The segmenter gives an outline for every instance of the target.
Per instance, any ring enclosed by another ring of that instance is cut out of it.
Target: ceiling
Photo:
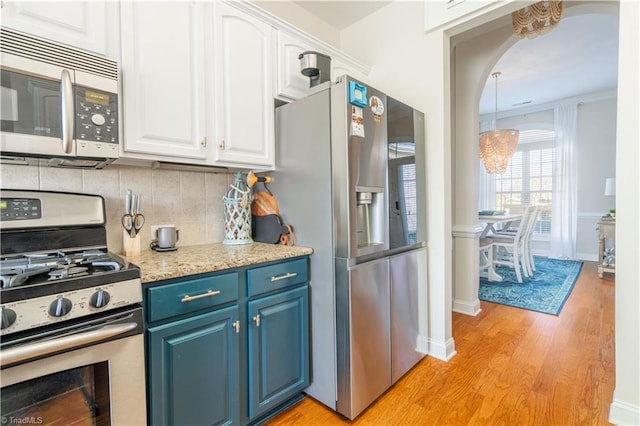
[[[300,1],[292,1],[312,14],[335,28],[341,30],[347,27],[393,2],[391,1],[357,1],[353,0],[331,1],[299,0]]]
[[[558,26],[546,35],[532,39],[519,40],[499,60],[492,70],[501,72],[498,82],[498,111],[505,111],[527,106],[533,106],[563,99],[616,90],[617,84],[618,16],[592,13],[562,18]],[[391,3],[390,1],[311,1],[302,0],[294,2],[338,30],[343,29]],[[495,80],[489,75],[479,103],[479,114],[495,113]]]

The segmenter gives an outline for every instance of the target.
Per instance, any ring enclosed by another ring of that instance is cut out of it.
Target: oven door
[[[141,308],[136,308],[100,323],[78,328],[72,332],[65,332],[59,337],[44,337],[2,350],[3,365],[11,364],[19,358],[21,363],[1,369],[2,386],[0,398],[3,424],[23,423],[49,424],[126,425],[146,425],[144,345]]]

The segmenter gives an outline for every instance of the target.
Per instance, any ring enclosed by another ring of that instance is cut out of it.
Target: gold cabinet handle
[[[207,293],[202,294],[194,296],[185,295],[181,300],[183,302],[189,302],[195,300],[214,296],[220,294],[220,291],[208,290]]]
[[[297,276],[297,273],[292,273],[290,272],[280,276],[272,276],[271,278],[271,282],[273,282],[285,279],[290,278]]]
[[[254,316],[253,319],[255,322],[257,327],[261,326],[260,325],[260,314],[258,314]]]
[[[236,333],[239,333],[240,331],[240,321],[238,320],[233,323],[233,327],[235,328]]]

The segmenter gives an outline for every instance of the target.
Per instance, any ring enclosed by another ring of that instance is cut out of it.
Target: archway
[[[452,60],[453,91],[452,95],[454,108],[452,119],[452,186],[453,190],[452,205],[453,263],[453,311],[476,316],[480,311],[480,302],[478,298],[478,237],[481,229],[477,221],[478,198],[478,124],[479,120],[478,105],[486,80],[501,56],[520,40],[512,31],[510,16],[505,16],[483,26],[487,29],[479,34],[476,27],[472,33],[463,33],[452,38],[453,49]],[[618,14],[617,4],[605,3],[590,3],[566,6],[564,18],[585,14]]]

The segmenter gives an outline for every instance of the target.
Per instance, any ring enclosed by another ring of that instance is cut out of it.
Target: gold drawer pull
[[[285,279],[290,278],[297,276],[297,273],[292,273],[290,272],[280,276],[272,276],[271,278],[271,282],[273,282]]]
[[[210,290],[206,293],[195,296],[192,296],[186,295],[182,298],[181,302],[188,302],[199,299],[207,297],[211,297],[220,294],[220,291],[216,291]]]

